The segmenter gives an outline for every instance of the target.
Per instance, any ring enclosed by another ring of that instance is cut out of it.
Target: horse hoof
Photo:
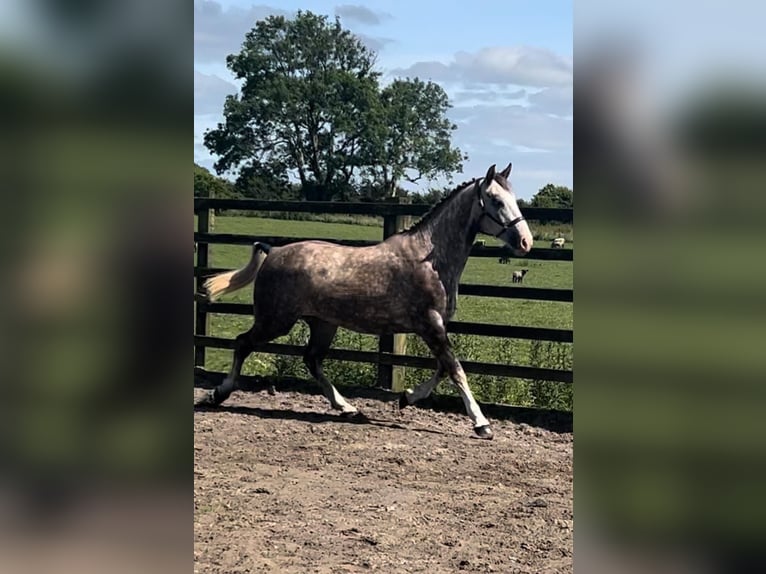
[[[407,398],[407,394],[403,392],[400,396],[399,399],[399,408],[400,410],[405,408],[409,406],[410,404]]]
[[[489,425],[485,425],[483,426],[478,426],[474,428],[474,432],[478,438],[486,440],[493,440],[494,434]]]
[[[209,390],[202,395],[195,403],[195,406],[200,407],[207,407],[216,406],[217,404],[215,400],[215,395],[214,390]]]
[[[195,406],[200,407],[204,407],[208,408],[215,407],[219,406],[227,397],[221,397],[216,391],[216,389],[213,389],[206,392],[195,404]]]

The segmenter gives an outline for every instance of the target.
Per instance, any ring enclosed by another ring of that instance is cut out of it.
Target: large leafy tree
[[[412,183],[461,170],[464,157],[460,150],[451,146],[451,132],[458,127],[446,118],[446,111],[451,107],[447,95],[439,85],[431,82],[424,82],[416,78],[395,80],[380,92],[380,105],[376,112],[374,122],[375,127],[374,138],[370,139],[366,148],[367,158],[370,165],[368,169],[385,195],[390,197],[396,195],[397,185],[403,180]]]
[[[374,69],[375,57],[353,34],[341,28],[339,21],[307,12],[299,12],[292,20],[277,15],[258,22],[247,35],[241,51],[227,58],[227,66],[242,83],[241,93],[227,97],[223,110],[224,122],[205,134],[205,145],[218,159],[214,167],[218,173],[229,171],[239,174],[238,185],[248,196],[267,181],[269,197],[283,196],[284,182],[290,177],[299,180],[303,197],[316,200],[345,199],[360,195],[375,197],[396,195],[402,181],[414,182],[461,170],[463,155],[450,142],[451,132],[457,127],[445,118],[450,105],[447,96],[438,85],[418,80],[397,80],[381,91],[378,81],[381,74]]]
[[[377,99],[379,73],[374,70],[375,57],[356,36],[343,29],[337,19],[332,24],[327,17],[299,11],[294,19],[273,16],[260,21],[246,36],[241,53],[227,57],[227,66],[242,83],[241,93],[227,98],[224,107],[224,122],[205,134],[205,146],[219,158],[214,167],[219,173],[247,166],[259,173],[281,170],[297,176],[308,198],[322,200],[331,199],[340,190],[344,190],[360,167],[360,148],[370,137],[371,122],[363,121],[379,103]]]

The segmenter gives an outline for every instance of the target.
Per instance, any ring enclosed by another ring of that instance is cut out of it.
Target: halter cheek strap
[[[524,216],[520,216],[512,220],[507,226],[504,224],[493,215],[484,210],[484,201],[481,195],[481,188],[479,182],[476,183],[477,194],[482,210],[481,218],[486,217],[501,227],[500,231],[492,236],[497,237],[520,222],[526,219]]]

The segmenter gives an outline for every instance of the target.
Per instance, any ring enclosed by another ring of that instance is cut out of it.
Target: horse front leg
[[[468,385],[467,378],[463,369],[453,352],[441,317],[434,312],[429,315],[430,320],[428,328],[420,335],[429,347],[439,363],[444,369],[457,388],[463,400],[467,413],[474,425],[474,431],[479,438],[491,440],[494,436],[489,423],[475,399]]]
[[[474,431],[479,438],[490,440],[494,437],[489,422],[483,414],[469,387],[465,373],[459,362],[452,352],[451,348],[448,348],[444,355],[444,360],[447,365],[450,378],[457,388],[462,398],[468,414],[474,425]]]

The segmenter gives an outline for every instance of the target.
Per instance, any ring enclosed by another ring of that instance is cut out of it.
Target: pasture
[[[572,329],[572,303],[497,298],[460,295],[455,320],[526,326]],[[569,369],[572,364],[572,345],[568,344],[452,334],[459,359]],[[366,225],[330,222],[290,220],[218,215],[215,219],[215,232],[272,236],[316,237],[329,239],[380,240],[382,231],[372,218],[365,218]],[[530,269],[524,279],[523,287],[572,288],[572,262],[511,259],[510,264],[500,264],[497,259],[471,257],[466,265],[462,282],[509,287],[513,270]],[[472,374],[469,380],[478,400],[565,410],[572,409],[572,390],[570,385]],[[245,364],[243,373],[249,375],[308,376],[300,358],[255,353]],[[373,386],[376,380],[375,365],[327,360],[325,369],[329,377],[339,386]],[[212,267],[237,268],[250,257],[250,246],[210,245],[209,261]],[[244,331],[252,324],[252,317],[211,314],[209,332],[212,336],[232,338]],[[377,338],[340,329],[333,347],[357,350],[376,350]],[[206,369],[226,372],[230,365],[231,351],[207,349]],[[276,341],[302,345],[307,335],[307,328],[300,322],[288,336]],[[426,357],[431,356],[418,337],[409,336],[407,353]],[[420,369],[406,368],[406,385],[411,386],[428,377],[429,373]],[[224,301],[251,304],[253,291],[246,289],[225,297]],[[451,384],[444,382],[437,388],[436,393],[455,394]],[[501,245],[496,239],[480,236],[489,245]],[[560,227],[548,231],[550,237],[561,232]],[[569,241],[564,248],[571,249],[573,244]],[[543,247],[546,239],[538,239]]]

